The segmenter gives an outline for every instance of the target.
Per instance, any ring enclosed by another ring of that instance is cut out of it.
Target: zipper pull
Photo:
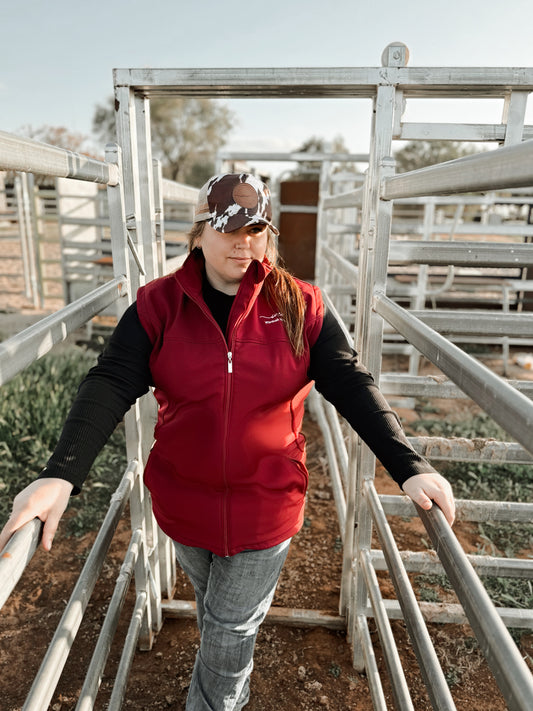
[[[230,351],[229,350],[227,354],[228,360],[228,373],[232,373],[233,372],[232,359],[232,352]]]

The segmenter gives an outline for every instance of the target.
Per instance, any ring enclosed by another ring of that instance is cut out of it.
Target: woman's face
[[[203,232],[197,241],[195,246],[201,247],[204,254],[207,278],[213,287],[227,294],[236,294],[240,283],[250,264],[255,259],[261,262],[264,258],[268,239],[268,227],[263,224],[255,224],[243,227],[232,232],[226,233],[219,232],[206,223]]]

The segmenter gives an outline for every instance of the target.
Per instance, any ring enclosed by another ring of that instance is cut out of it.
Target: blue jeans
[[[258,629],[271,604],[279,576],[287,555],[290,543],[290,539],[274,547],[263,550],[245,551],[230,557],[220,557],[207,550],[175,543],[177,560],[190,579],[195,591],[198,624],[201,640],[194,667],[185,711],[240,711],[249,701],[249,681],[253,666],[253,653]]]

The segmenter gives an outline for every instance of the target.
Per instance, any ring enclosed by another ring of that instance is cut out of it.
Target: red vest
[[[305,324],[305,355],[299,359],[294,356],[282,320],[263,295],[262,286],[270,267],[255,260],[245,275],[233,303],[226,335],[221,331],[202,297],[203,255],[196,249],[177,272],[156,280],[139,289],[136,301],[140,320],[153,345],[150,363],[159,409],[154,442],[145,471],[145,482],[151,493],[153,509],[160,527],[173,539],[187,545],[205,548],[223,557],[245,550],[273,547],[301,529],[308,476],[305,466],[305,442],[301,429],[305,399],[312,385],[308,377],[309,351],[319,335],[323,318],[323,306],[319,289],[298,280],[307,305]]]

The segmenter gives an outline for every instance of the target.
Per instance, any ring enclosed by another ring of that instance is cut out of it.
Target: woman
[[[182,268],[139,289],[137,300],[123,316],[99,361],[82,384],[54,453],[39,478],[16,497],[12,515],[0,537],[0,549],[12,533],[36,515],[44,521],[43,545],[48,551],[70,494],[79,492],[92,461],[131,404],[152,386],[160,408],[153,447],[144,473],[158,525],[174,540],[177,558],[194,585],[201,639],[187,701],[188,711],[241,709],[246,705],[256,633],[270,605],[291,538],[302,526],[307,479],[304,439],[300,432],[305,400],[314,379],[317,388],[353,426],[407,494],[426,510],[436,501],[451,524],[455,513],[450,484],[411,448],[393,412],[347,342],[335,318],[325,310],[319,288],[295,279],[276,264],[275,228],[271,220],[270,194],[266,185],[250,174],[226,174],[212,177],[201,190],[190,236],[190,254]]]

